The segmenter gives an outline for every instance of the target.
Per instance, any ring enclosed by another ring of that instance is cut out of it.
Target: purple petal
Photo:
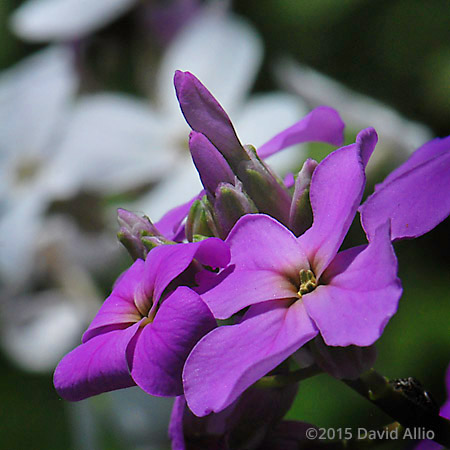
[[[147,393],[160,396],[175,396],[183,393],[181,375],[185,361],[195,344],[207,333],[216,327],[216,322],[210,311],[199,295],[186,287],[180,287],[163,302],[153,322],[145,326],[137,340],[132,359],[131,374],[135,382]]]
[[[414,448],[414,450],[442,450],[444,449],[441,445],[436,442],[429,440],[421,440]]]
[[[155,302],[159,301],[161,295],[168,285],[173,280],[184,271],[195,257],[201,263],[215,268],[220,267],[224,267],[229,262],[230,254],[228,247],[223,241],[217,238],[210,238],[199,242],[171,245],[163,245],[152,250],[149,254],[145,263],[149,270],[156,274],[155,281],[155,285],[153,297]]]
[[[187,216],[190,208],[194,201],[202,197],[206,193],[202,190],[199,195],[196,196],[188,202],[181,205],[167,212],[155,225],[158,230],[169,240],[175,240],[180,231],[180,227],[183,221]]]
[[[360,248],[347,250],[338,254],[324,274],[323,280],[329,284],[319,286],[312,292],[304,296],[303,300],[308,313],[319,329],[324,340],[327,345],[344,347],[349,345],[366,346],[372,345],[381,335],[388,321],[397,310],[398,301],[402,292],[400,281],[397,277],[397,261],[389,237],[389,226],[386,224],[378,229],[374,239],[364,250]]]
[[[325,142],[337,146],[343,144],[343,132],[345,125],[336,110],[324,105],[316,108],[305,117],[290,127],[278,134],[258,149],[258,154],[261,158],[265,158],[287,147],[304,142],[313,142],[311,141]]]
[[[201,285],[202,297],[217,318],[227,318],[247,306],[269,300],[298,297],[297,293],[298,287],[295,283],[298,278],[300,269],[309,269],[309,264],[301,248],[294,235],[286,228],[271,217],[259,214],[253,214],[242,217],[233,228],[225,242],[229,245],[231,252],[230,268],[226,270],[228,275],[225,277],[220,274],[221,282],[211,286],[209,282],[206,284],[207,290]]]
[[[373,152],[378,141],[378,137],[376,132],[374,128],[368,128],[359,132],[356,139],[356,145],[360,148],[361,156],[362,161],[364,166],[366,167],[370,158],[370,157]]]
[[[116,283],[110,296],[106,299],[82,338],[82,342],[85,343],[97,335],[116,329],[122,329],[131,324],[139,321],[142,317],[135,303],[135,299],[140,298],[142,306],[146,298],[150,299],[152,291],[152,281],[145,276],[145,264],[143,260],[137,259],[129,269],[120,276]],[[139,290],[141,295],[135,297],[135,293]]]
[[[216,281],[213,286],[206,291],[205,286],[209,287],[209,283],[204,285],[200,283],[200,292],[204,301],[206,302],[216,318],[221,319],[225,319],[229,317],[248,306],[266,301],[280,299],[298,298],[298,289],[291,283],[287,277],[269,270],[236,270],[221,280],[218,284]],[[222,278],[219,274],[218,281]],[[231,268],[227,270],[231,272]]]
[[[295,178],[293,173],[292,172],[288,172],[290,173],[287,173],[283,181],[286,187],[286,188],[290,188],[294,186],[295,182]]]
[[[248,312],[244,321],[237,325],[219,327],[207,335],[197,344],[188,358],[183,373],[185,395],[190,409],[198,416],[204,416],[212,412],[219,412],[232,403],[247,388],[283,361],[306,342],[317,334],[317,330],[309,318],[300,300],[290,306],[290,301],[277,300],[252,307]]]
[[[168,434],[171,441],[172,446],[172,450],[186,450],[186,448],[184,436],[183,421],[186,404],[185,396],[180,396],[175,399],[171,415],[169,426]]]
[[[189,146],[192,158],[199,174],[203,185],[209,193],[214,194],[219,183],[224,182],[232,184],[234,183],[235,177],[230,167],[225,159],[213,144],[202,134],[193,131],[190,135]]]
[[[237,150],[242,148],[229,117],[217,101],[201,82],[193,75],[188,72],[176,71],[174,81],[177,97],[180,104],[183,115],[190,126],[193,130],[205,135],[209,140],[227,159],[235,156]]]
[[[231,252],[230,264],[235,264],[237,269],[254,270],[267,270],[297,279],[299,270],[309,268],[309,263],[295,236],[287,228],[271,217],[261,214],[253,214],[242,217],[234,226],[225,242],[229,245]]]
[[[139,328],[139,323],[124,330],[113,331],[93,338],[76,348],[62,359],[54,372],[54,385],[60,396],[69,401],[78,401],[97,394],[123,388],[130,387],[135,385],[129,373],[126,357],[126,350],[129,343]]]
[[[436,138],[426,143],[415,151],[406,162],[401,165],[389,174],[382,183],[376,186],[376,191],[395,179],[400,177],[411,170],[431,160],[438,156],[441,156],[449,151],[450,145],[450,136],[443,138]]]
[[[339,149],[332,153],[319,164],[313,174],[310,189],[310,198],[314,219],[312,227],[298,238],[308,257],[316,277],[320,277],[323,271],[336,254],[351,224],[363,194],[365,182],[364,168],[361,159],[359,146],[355,144]]]
[[[450,211],[450,138],[445,139],[432,141],[418,151],[418,155],[414,158],[415,154],[402,166],[391,174],[385,181],[378,186],[375,191],[365,202],[360,209],[362,225],[370,241],[373,237],[374,233],[378,226],[391,218],[391,236],[393,240],[418,237],[433,229],[449,215]],[[425,159],[431,155],[431,159]]]

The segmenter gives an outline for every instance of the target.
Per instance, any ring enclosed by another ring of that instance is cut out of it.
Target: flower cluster
[[[360,206],[365,186],[365,167],[378,141],[375,129],[360,131],[354,143],[336,150],[319,163],[308,158],[296,177],[289,175],[282,181],[265,162],[264,158],[299,142],[318,141],[341,146],[344,126],[336,111],[322,106],[257,149],[242,145],[227,114],[207,89],[189,72],[176,72],[175,89],[184,117],[192,129],[189,142],[191,154],[204,188],[193,200],[171,211],[156,224],[121,209],[119,237],[136,261],[119,279],[83,337],[83,343],[64,358],[56,369],[54,383],[61,397],[76,401],[103,392],[137,385],[151,395],[177,396],[170,430],[174,448],[284,448],[285,439],[300,441],[304,436],[304,425],[280,422],[295,394],[295,387],[261,391],[257,382],[267,375],[288,375],[292,358],[302,367],[315,365],[339,378],[356,378],[375,360],[372,347],[397,309],[402,292],[392,241],[423,235],[447,217],[450,211],[450,196],[440,194],[450,189],[450,138],[436,139],[419,148],[406,163],[390,174]],[[342,243],[358,210],[368,243],[341,251]]]

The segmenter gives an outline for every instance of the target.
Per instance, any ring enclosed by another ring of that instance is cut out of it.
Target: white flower
[[[72,69],[72,63],[70,51],[62,47],[50,47],[28,58],[0,75],[0,273],[3,279],[9,283],[18,283],[25,277],[32,263],[31,251],[34,238],[39,231],[42,217],[51,200],[65,193],[66,185],[62,183],[54,185],[47,174],[57,150],[58,140],[63,129],[77,85],[77,79]],[[69,179],[67,171],[64,176]]]
[[[13,14],[11,22],[13,30],[17,35],[26,40],[39,42],[54,41],[66,41],[83,37],[113,21],[135,5],[139,0],[29,0],[21,5]]]
[[[369,164],[369,170],[374,168],[388,156],[395,162],[400,162],[404,160],[416,149],[432,138],[432,133],[425,125],[406,119],[393,109],[379,101],[364,95],[355,92],[336,81],[308,67],[290,59],[286,59],[279,62],[276,68],[276,73],[282,86],[298,95],[312,107],[325,104],[336,109],[343,119],[347,127],[356,131],[370,126],[375,128],[379,137],[379,148],[373,155]]]
[[[79,342],[80,336],[100,306],[102,300],[91,276],[94,272],[107,271],[112,260],[117,260],[119,245],[106,234],[81,232],[72,221],[62,216],[54,215],[43,222],[45,232],[34,237],[34,275],[51,281],[51,286],[43,291],[34,292],[10,287],[5,289],[0,297],[1,321],[1,344],[7,356],[20,367],[26,370],[36,372],[45,372],[53,370],[58,361]],[[15,268],[20,271],[20,267]]]

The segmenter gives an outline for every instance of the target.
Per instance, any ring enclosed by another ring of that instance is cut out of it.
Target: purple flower
[[[450,419],[450,365],[449,365],[446,373],[445,382],[447,393],[447,399],[440,409],[439,415],[447,419]],[[422,440],[413,450],[439,450],[445,448],[436,442],[429,440]]]
[[[369,240],[373,238],[375,231],[380,224],[384,223],[387,219],[391,219],[391,231],[393,240],[418,237],[428,232],[445,219],[450,212],[450,136],[442,139],[437,138],[423,145],[403,164],[395,170],[380,184],[376,187],[375,191],[360,208],[361,221]]]
[[[390,239],[390,229],[388,221],[378,227],[370,243],[337,253],[352,222],[361,199],[365,183],[364,167],[376,143],[376,134],[371,128],[360,133],[356,143],[333,152],[319,164],[313,173],[310,188],[310,197],[314,220],[312,226],[298,239],[291,231],[269,216],[256,214],[243,216],[231,231],[226,241],[231,251],[230,265],[215,278],[205,273],[199,274],[202,296],[216,318],[226,319],[250,306],[239,324],[217,328],[204,337],[195,347],[187,360],[183,374],[185,394],[190,409],[198,416],[220,411],[229,405],[247,388],[283,361],[319,333],[328,346],[368,346],[378,339],[391,316],[395,313],[401,293],[401,286],[397,274],[397,263]]]
[[[225,243],[215,237],[197,243],[166,245],[155,248],[149,253],[145,262],[139,259],[118,279],[111,294],[106,300],[82,338],[82,344],[62,359],[55,371],[54,384],[59,394],[67,400],[76,401],[104,392],[137,385],[150,394],[161,396],[173,396],[182,394],[181,372],[186,358],[195,344],[202,336],[216,327],[216,322],[210,311],[197,293],[185,286],[177,287],[176,280],[190,265],[194,258],[200,263],[213,267],[224,267],[229,259],[229,251]]]

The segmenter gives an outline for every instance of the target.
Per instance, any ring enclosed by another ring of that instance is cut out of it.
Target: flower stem
[[[450,421],[442,417],[422,404],[417,399],[407,395],[407,393],[398,388],[386,378],[378,373],[373,369],[371,369],[360,376],[357,380],[343,380],[347,385],[366,398],[406,428],[418,428],[423,427],[433,432],[435,436],[433,440],[446,447],[450,448]]]

